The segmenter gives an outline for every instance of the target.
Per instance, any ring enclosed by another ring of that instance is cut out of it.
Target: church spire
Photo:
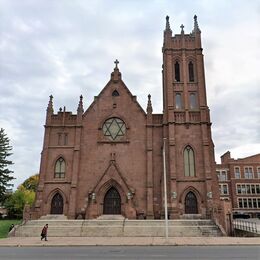
[[[193,33],[200,33],[201,32],[199,28],[197,19],[197,15],[194,15],[194,26]]]
[[[148,97],[147,110],[146,110],[148,114],[152,114],[153,111],[152,106],[151,100],[151,96],[149,93]]]

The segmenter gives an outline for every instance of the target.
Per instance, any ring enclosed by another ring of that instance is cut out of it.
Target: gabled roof
[[[121,78],[121,74],[119,70],[116,65],[115,69],[114,67],[114,72],[111,73],[111,78],[106,85],[101,91],[98,95],[99,96],[96,96],[94,100],[86,110],[83,116],[88,113],[88,111],[92,108],[99,98],[113,83],[117,83],[120,82],[122,86],[126,91],[129,95],[133,101],[138,107],[142,113],[146,116],[146,113],[136,99],[136,96],[132,95],[132,94],[125,84]]]

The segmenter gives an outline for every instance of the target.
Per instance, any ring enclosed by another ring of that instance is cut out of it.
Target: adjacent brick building
[[[168,211],[170,219],[186,217],[186,215],[196,215],[203,218],[210,217],[216,212],[221,211],[219,204],[219,195],[214,156],[214,147],[211,135],[211,124],[209,110],[207,105],[203,58],[201,40],[201,33],[195,15],[193,32],[185,34],[182,26],[181,32],[173,36],[168,17],[166,19],[166,27],[164,31],[163,54],[163,82],[162,86],[163,96],[163,114],[153,114],[151,95],[148,95],[147,107],[145,112],[123,81],[117,60],[109,81],[90,106],[84,112],[83,107],[83,99],[81,95],[76,114],[66,111],[65,107],[54,114],[52,95],[48,104],[43,149],[41,158],[40,177],[36,200],[32,213],[35,218],[48,214],[64,214],[70,218],[95,218],[103,214],[121,214],[129,219],[144,218],[160,218],[164,216],[163,177],[164,162],[163,157],[163,151],[165,151]]]
[[[245,158],[235,159],[231,158],[230,152],[226,152],[225,154],[221,156],[221,164],[217,164],[216,168],[219,181],[219,186],[221,199],[226,200],[230,200],[232,204],[233,212],[234,217],[238,216],[239,217],[260,217],[260,154],[253,155]]]

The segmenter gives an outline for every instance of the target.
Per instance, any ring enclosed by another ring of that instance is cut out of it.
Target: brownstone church
[[[92,219],[105,214],[119,214],[129,219],[161,219],[164,215],[164,168],[166,173],[168,214],[170,219],[184,218],[188,215],[196,215],[202,218],[211,217],[213,212],[218,209],[219,195],[214,155],[214,146],[211,134],[211,122],[207,104],[203,58],[201,40],[201,35],[196,16],[194,16],[194,27],[191,33],[185,34],[182,25],[180,34],[172,35],[169,20],[167,16],[162,50],[163,56],[162,84],[163,98],[163,114],[153,114],[151,95],[148,95],[148,100],[145,112],[123,81],[117,59],[109,81],[90,106],[84,112],[83,105],[83,97],[80,98],[76,114],[66,111],[65,107],[54,114],[52,95],[50,98],[47,110],[43,148],[41,157],[40,178],[35,204],[32,212],[36,218],[49,214],[63,214],[71,219],[79,218]],[[164,161],[163,151],[166,155]]]

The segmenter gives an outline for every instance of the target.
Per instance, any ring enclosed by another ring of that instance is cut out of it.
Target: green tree
[[[23,185],[20,185],[17,190],[8,197],[5,201],[4,206],[7,208],[8,212],[8,216],[11,218],[22,218],[24,206],[27,204],[32,205],[35,199],[35,192],[31,190],[27,190]]]
[[[6,134],[5,133],[3,128],[1,128],[0,131],[0,202],[2,202],[5,197],[6,189],[9,187],[14,186],[8,182],[16,178],[10,175],[14,172],[7,168],[13,164],[12,160],[8,160],[8,158],[11,154],[12,146],[10,146],[10,141]]]
[[[39,180],[39,174],[36,174],[32,176],[25,180],[22,184],[23,187],[28,190],[36,192]]]

